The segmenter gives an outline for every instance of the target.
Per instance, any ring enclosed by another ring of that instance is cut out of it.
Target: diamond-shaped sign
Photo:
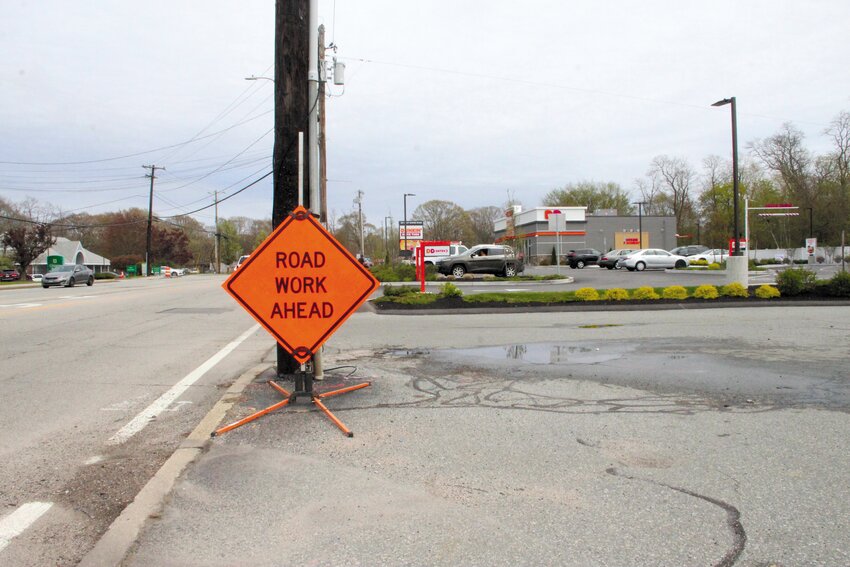
[[[302,207],[297,207],[223,284],[224,289],[235,299],[300,363],[306,362],[358,307],[364,303],[379,284],[369,271]]]

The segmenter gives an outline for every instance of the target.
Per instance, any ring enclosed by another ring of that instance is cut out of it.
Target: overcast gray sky
[[[509,189],[527,206],[535,206],[550,189],[580,180],[616,181],[629,191],[656,154],[684,156],[698,169],[704,156],[731,156],[729,108],[711,108],[716,99],[737,96],[741,153],[748,141],[769,136],[790,120],[806,134],[809,149],[825,152],[829,142],[821,133],[839,112],[850,109],[850,44],[847,39],[850,5],[846,0],[792,1],[596,1],[320,0],[320,18],[346,66],[346,88],[328,101],[329,209],[341,214],[350,211],[358,189],[363,191],[367,220],[381,226],[385,215],[402,218],[402,193],[415,193],[408,210],[429,199],[449,199],[466,208],[505,203]],[[154,212],[165,217],[212,203],[211,192],[232,193],[271,168],[273,106],[271,81],[246,82],[244,76],[273,74],[274,0],[140,2],[5,1],[0,28],[0,197],[18,201],[31,196],[69,210],[105,211],[148,206],[143,163],[167,167],[158,178]],[[221,216],[271,217],[271,178],[221,204]],[[182,143],[201,135],[196,142],[119,159],[110,159]],[[201,222],[212,223],[212,211],[195,214]]]

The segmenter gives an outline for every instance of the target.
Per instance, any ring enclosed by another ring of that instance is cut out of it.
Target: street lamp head
[[[729,104],[732,102],[732,98],[727,98],[718,101],[712,104],[711,106],[716,107],[725,106],[723,105]]]
[[[415,194],[411,193],[405,193],[404,196],[406,197],[411,196],[415,196]]]

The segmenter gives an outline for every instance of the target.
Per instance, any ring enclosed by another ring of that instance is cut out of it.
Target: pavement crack
[[[641,478],[625,474],[619,471],[614,467],[610,467],[605,470],[610,475],[634,481],[644,482],[675,491],[704,501],[717,506],[725,511],[727,524],[733,536],[733,544],[719,561],[713,564],[713,567],[732,567],[740,556],[745,547],[747,539],[746,533],[740,520],[740,511],[735,507],[721,500],[709,496],[703,495],[687,489],[670,485],[650,479]]]

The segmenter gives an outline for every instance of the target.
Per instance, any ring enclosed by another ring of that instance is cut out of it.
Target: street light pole
[[[639,211],[639,248],[643,250],[642,233],[642,206],[646,204],[646,202],[642,201],[634,203],[634,204],[638,205]]]
[[[385,254],[385,263],[389,264],[389,259],[388,236],[389,234],[387,221],[389,220],[391,225],[392,216],[384,216],[384,232]]]
[[[712,104],[716,108],[727,104],[731,104],[732,142],[733,168],[733,227],[734,249],[733,256],[741,256],[739,230],[739,187],[737,138],[736,97],[723,99]]]
[[[404,243],[405,257],[407,254],[407,196],[415,196],[415,194],[409,193],[404,193],[404,225],[403,232],[404,236],[403,237]]]

